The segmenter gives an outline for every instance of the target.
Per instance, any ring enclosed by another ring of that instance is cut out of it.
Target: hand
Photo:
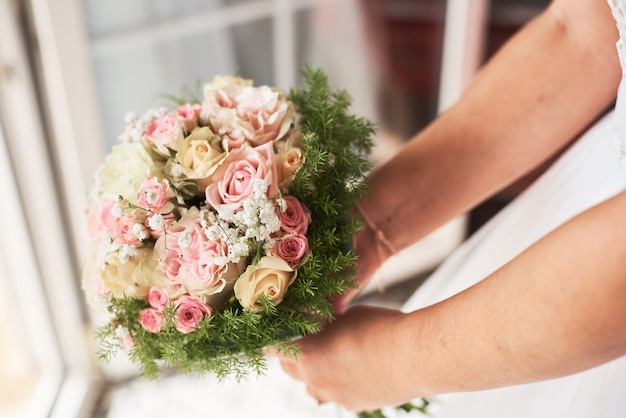
[[[393,406],[401,404],[414,397],[410,392],[411,385],[403,381],[403,373],[399,372],[406,369],[394,349],[398,347],[393,343],[399,335],[397,324],[404,314],[399,311],[372,307],[359,306],[350,309],[344,314],[340,316],[323,331],[295,341],[302,351],[296,358],[282,356],[274,350],[270,350],[269,354],[278,356],[284,370],[294,378],[305,382],[310,395],[320,402],[336,402],[353,411],[373,410],[385,406]]]

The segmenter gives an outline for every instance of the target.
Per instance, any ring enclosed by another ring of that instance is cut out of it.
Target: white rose
[[[138,143],[124,143],[113,146],[111,153],[107,156],[103,165],[100,169],[98,175],[99,185],[99,191],[104,197],[114,198],[120,195],[133,204],[137,204],[137,194],[144,180],[148,177],[162,177],[161,170],[161,164],[156,164],[150,155],[142,145]]]
[[[235,283],[234,290],[235,295],[243,307],[255,310],[259,310],[263,307],[259,302],[262,296],[277,304],[281,303],[288,288],[295,280],[297,273],[285,261],[280,258],[272,256],[267,256],[262,258],[254,265],[250,265]]]

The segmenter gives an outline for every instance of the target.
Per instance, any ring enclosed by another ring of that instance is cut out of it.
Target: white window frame
[[[55,164],[48,147],[50,138],[41,109],[42,99],[38,92],[30,59],[27,53],[32,47],[24,37],[25,29],[20,23],[28,11],[20,8],[25,5],[14,0],[0,0],[0,62],[2,70],[0,94],[0,105],[2,134],[0,138],[1,178],[3,190],[7,195],[1,209],[2,240],[0,245],[3,272],[10,281],[8,286],[14,294],[15,310],[22,313],[17,319],[21,321],[41,377],[28,413],[33,417],[88,417],[98,390],[100,379],[92,360],[91,349],[87,340],[77,277],[78,268],[66,226],[66,221]],[[78,191],[77,206],[81,206],[83,193]],[[74,143],[67,151],[71,155],[76,147]]]

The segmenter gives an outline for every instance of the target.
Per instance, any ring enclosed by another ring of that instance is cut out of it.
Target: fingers
[[[277,348],[273,346],[269,346],[271,347],[266,347],[263,349],[263,353],[267,356],[274,357],[279,357],[281,356],[278,352]]]
[[[302,372],[296,359],[282,354],[278,351],[276,347],[268,347],[264,349],[264,353],[269,356],[278,358],[281,366],[285,373],[286,373],[295,380],[304,381]],[[323,404],[327,402],[312,386],[306,385],[307,392],[312,398],[316,400],[319,405]]]
[[[347,292],[331,300],[334,312],[341,314],[347,310],[347,307],[351,300],[358,294],[359,290],[357,289],[352,289]]]
[[[297,380],[302,380],[300,371],[299,373],[297,360],[293,357],[287,356],[280,352],[277,348],[272,346],[273,347],[267,347],[263,350],[265,355],[272,357],[278,358],[281,367],[288,375]]]
[[[320,394],[310,386],[307,385],[306,388],[307,392],[309,395],[310,396],[317,401],[318,405],[321,405],[328,402],[322,398]]]

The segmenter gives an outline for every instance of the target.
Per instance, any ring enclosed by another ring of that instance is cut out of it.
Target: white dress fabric
[[[587,132],[550,167],[548,171],[454,252],[405,304],[404,311],[411,311],[444,299],[476,283],[509,261],[530,245],[572,217],[623,190],[626,186],[626,75],[622,80],[615,109],[604,117]],[[543,382],[479,392],[452,394],[438,397],[433,409],[434,418],[626,418],[626,356],[612,362],[575,375]],[[626,33],[626,0],[609,0],[622,38]],[[623,70],[626,70],[626,48],[621,38],[617,45]]]

